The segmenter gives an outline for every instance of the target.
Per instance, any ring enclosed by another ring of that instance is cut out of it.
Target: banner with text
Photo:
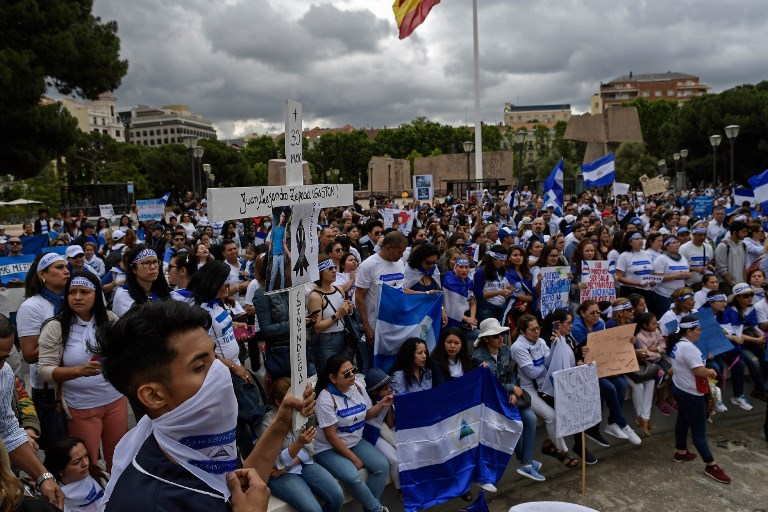
[[[36,256],[33,253],[28,255],[16,256],[9,256],[0,258],[0,279],[3,285],[5,285],[14,280],[23,282],[30,267]]]
[[[547,267],[541,268],[541,291],[539,301],[541,316],[544,317],[549,313],[557,309],[568,309],[568,295],[570,288],[570,267],[561,266],[559,267]]]
[[[582,261],[582,283],[585,283],[586,288],[581,289],[580,300],[582,303],[587,300],[604,301],[609,301],[613,302],[616,298],[616,292],[614,276],[615,270],[615,264],[611,265],[606,261]]]

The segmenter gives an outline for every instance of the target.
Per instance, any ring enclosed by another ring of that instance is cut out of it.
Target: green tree
[[[489,125],[483,124],[481,131],[483,151],[500,151],[502,143],[502,135],[501,131],[497,125]]]
[[[245,147],[240,151],[249,166],[253,166],[258,163],[268,164],[268,160],[277,158],[278,150],[278,146],[272,137],[268,135],[265,135],[249,140]]]
[[[633,106],[637,109],[643,140],[650,156],[659,159],[678,151],[672,145],[671,135],[674,131],[680,109],[676,101],[663,99],[652,101],[642,98],[638,98],[630,103],[624,103],[623,106]]]
[[[647,150],[642,143],[634,142],[622,142],[615,154],[616,181],[631,184],[635,184],[644,173],[651,177],[655,176],[657,171],[657,161],[653,157],[649,155]]]
[[[42,105],[40,100],[47,86],[53,86],[63,94],[73,94],[93,100],[100,93],[116,89],[127,70],[127,62],[119,59],[120,45],[115,22],[103,23],[91,14],[92,0],[7,0],[0,5],[0,91],[0,164],[2,172],[21,177],[34,176],[50,161],[66,151],[76,140],[75,121],[59,105]]]

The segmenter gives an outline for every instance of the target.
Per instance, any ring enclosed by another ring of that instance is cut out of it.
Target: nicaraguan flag
[[[750,189],[743,187],[738,187],[734,189],[733,202],[734,207],[740,207],[745,201],[749,201],[751,207],[755,206],[756,202],[754,192]]]
[[[171,193],[170,192],[166,192],[160,199],[164,202],[162,203],[167,203],[167,202],[169,199]]]
[[[510,405],[508,395],[488,367],[482,367],[432,390],[395,395],[397,452],[405,512],[423,510],[462,495],[468,491],[472,482],[495,485],[502,476],[522,432],[522,422],[516,406]]]
[[[551,205],[562,211],[563,203],[564,183],[563,179],[564,175],[563,170],[563,159],[561,159],[552,171],[544,183],[544,204],[545,208]]]
[[[754,201],[760,205],[763,212],[768,211],[768,170],[766,170],[761,173],[748,179],[748,181],[752,188],[754,196]]]
[[[389,286],[381,286],[378,314],[375,330],[374,359],[374,366],[388,372],[395,360],[398,349],[405,340],[411,337],[417,337],[425,340],[429,353],[433,350],[436,345],[442,318],[442,306],[443,298],[441,294],[407,294],[403,291]]]
[[[446,327],[460,327],[465,313],[469,308],[468,302],[472,288],[472,282],[468,277],[466,281],[461,280],[453,271],[448,271],[443,279],[443,304],[448,320]]]
[[[585,183],[586,189],[609,185],[615,181],[615,171],[614,154],[613,152],[588,164],[581,165],[581,169]]]

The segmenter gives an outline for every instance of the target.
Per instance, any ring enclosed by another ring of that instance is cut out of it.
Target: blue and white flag
[[[552,171],[544,183],[544,204],[545,208],[551,205],[562,212],[563,202],[564,186],[563,159],[561,159]]]
[[[738,187],[734,189],[733,198],[733,205],[736,207],[741,207],[744,202],[747,201],[750,203],[750,207],[754,207],[756,203],[755,198],[755,194],[751,189],[743,187]]]
[[[388,372],[394,362],[399,348],[406,339],[413,337],[417,337],[425,340],[429,353],[433,350],[438,339],[442,316],[442,307],[443,299],[442,294],[407,294],[402,290],[387,286],[381,286],[377,320],[375,328],[374,361],[374,366]]]
[[[405,512],[423,510],[462,495],[468,491],[472,482],[495,485],[502,476],[522,432],[522,422],[516,406],[510,405],[508,395],[489,368],[481,367],[435,389],[395,396],[397,452]]]
[[[158,199],[138,200],[136,201],[137,209],[137,216],[139,221],[145,221],[150,220],[159,221],[164,219],[165,209],[166,204],[170,196],[170,192],[168,192]]]
[[[614,154],[613,152],[588,164],[581,165],[581,169],[585,183],[586,189],[609,185],[615,181],[615,171]]]
[[[13,279],[23,282],[30,267],[36,256],[33,253],[28,255],[0,257],[0,281],[4,287]]]
[[[748,181],[752,188],[754,196],[754,201],[760,205],[763,212],[768,212],[768,170],[766,170],[761,173],[748,179]]]
[[[465,313],[469,308],[469,298],[471,297],[473,284],[471,279],[467,278],[465,282],[452,271],[448,271],[443,279],[443,304],[448,320],[446,327],[460,327]]]

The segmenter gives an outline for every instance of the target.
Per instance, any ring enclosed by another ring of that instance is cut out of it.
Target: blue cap
[[[366,390],[370,393],[374,393],[378,391],[390,382],[390,376],[386,374],[383,370],[374,367],[369,369],[365,376]]]

